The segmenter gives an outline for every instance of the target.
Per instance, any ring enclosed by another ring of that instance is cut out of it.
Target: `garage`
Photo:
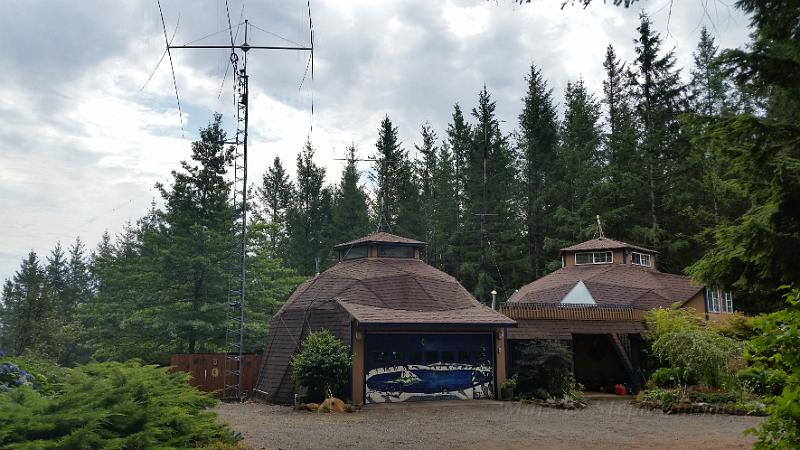
[[[365,402],[372,403],[434,400],[479,399],[494,397],[494,378],[493,333],[367,333],[365,345]]]

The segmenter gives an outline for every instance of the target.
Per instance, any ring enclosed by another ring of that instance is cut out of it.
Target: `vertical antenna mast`
[[[228,307],[226,317],[226,342],[222,399],[243,399],[243,393],[241,389],[245,315],[247,231],[247,211],[248,207],[247,190],[248,115],[249,105],[249,78],[247,74],[247,54],[250,49],[309,51],[313,52],[313,41],[311,47],[297,46],[249,46],[248,41],[249,20],[244,20],[244,42],[237,46],[233,36],[233,27],[229,24],[231,39],[230,45],[167,45],[167,49],[231,49],[230,63],[233,69],[237,111],[235,140],[222,143],[235,146],[233,166],[234,177],[232,189],[233,205],[233,231],[234,237]],[[239,56],[236,51],[242,52],[242,66],[238,68]]]

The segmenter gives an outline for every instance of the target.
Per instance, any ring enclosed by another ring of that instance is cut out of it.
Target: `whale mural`
[[[491,357],[491,335],[481,334],[460,335],[456,334],[386,335],[368,336],[367,342],[368,354],[365,377],[366,403],[379,403],[429,400],[493,398],[494,388],[493,365]]]

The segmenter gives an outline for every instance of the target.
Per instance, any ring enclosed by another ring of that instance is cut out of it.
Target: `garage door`
[[[365,345],[365,397],[367,403],[396,402],[426,400],[464,399],[493,398],[494,388],[493,337],[491,333],[460,334],[375,334],[367,333]]]

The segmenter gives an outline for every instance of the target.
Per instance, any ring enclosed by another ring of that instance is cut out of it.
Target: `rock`
[[[329,412],[335,412],[342,413],[347,412],[347,405],[341,400],[337,398],[333,397],[329,397],[320,405],[318,411]]]

